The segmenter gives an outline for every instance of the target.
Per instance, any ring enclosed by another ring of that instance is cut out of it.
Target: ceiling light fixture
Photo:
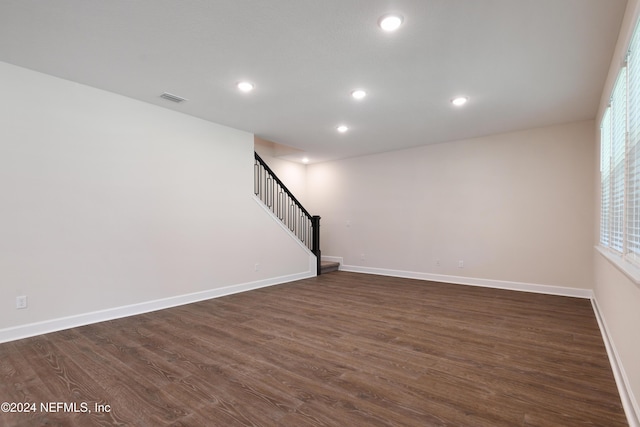
[[[453,105],[458,106],[462,106],[468,102],[469,98],[467,97],[457,97],[453,99],[452,98],[451,102]]]
[[[350,129],[345,125],[341,125],[336,128],[338,132],[343,133],[347,132]]]
[[[254,84],[251,83],[246,81],[242,81],[238,83],[237,84],[237,88],[241,91],[246,93],[251,91],[255,88]]]
[[[383,16],[379,19],[378,24],[382,30],[388,32],[392,32],[396,30],[400,27],[403,22],[403,17],[399,15],[393,14],[388,14]]]
[[[359,100],[363,99],[367,94],[364,90],[358,89],[351,92],[351,95],[354,99]]]
[[[309,163],[309,159],[308,157],[304,157],[303,159],[302,157],[302,163],[307,164]]]

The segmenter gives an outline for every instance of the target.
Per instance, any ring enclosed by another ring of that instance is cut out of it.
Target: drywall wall
[[[598,251],[593,249],[595,288],[594,293],[596,301],[621,365],[629,399],[631,400],[634,412],[633,425],[640,425],[640,335],[638,331],[640,326],[640,288]],[[600,150],[599,137],[599,126],[603,113],[608,105],[612,88],[628,48],[632,32],[640,15],[640,0],[629,0],[615,50],[613,54],[607,81],[604,87],[595,124],[597,144],[594,150],[596,159],[592,167],[596,178],[593,182],[593,191],[595,195],[595,207],[592,211],[595,218],[594,244],[598,244],[600,208],[599,154]]]
[[[309,272],[309,253],[298,244],[258,205],[253,196],[253,135],[131,99],[0,62],[0,85],[4,98],[0,106],[0,281],[0,330],[40,322],[248,283],[262,283]],[[29,308],[17,311],[15,297],[26,294]]]
[[[596,284],[595,297],[598,308],[606,326],[607,333],[615,348],[616,356],[621,364],[623,385],[627,388],[628,396],[635,406],[636,419],[640,420],[640,374],[640,342],[638,330],[640,323],[640,286],[634,284],[616,267],[598,252],[594,263]]]
[[[577,288],[592,289],[593,194],[589,185],[593,181],[594,143],[594,125],[592,121],[576,123],[429,146],[307,166],[307,190],[311,208],[322,214],[321,236],[323,255],[343,257],[345,265]]]

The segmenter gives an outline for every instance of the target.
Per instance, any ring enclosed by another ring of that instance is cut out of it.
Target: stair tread
[[[326,273],[339,270],[340,264],[341,263],[337,262],[325,261],[321,261],[321,271],[322,273]]]

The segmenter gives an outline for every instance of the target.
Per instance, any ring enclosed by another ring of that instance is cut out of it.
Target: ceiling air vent
[[[175,95],[166,92],[161,95],[160,96],[160,97],[170,101],[172,102],[179,103],[180,103],[188,100],[179,96]]]

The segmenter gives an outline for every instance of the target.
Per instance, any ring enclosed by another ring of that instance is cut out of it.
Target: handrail
[[[306,245],[317,258],[317,274],[321,274],[321,254],[319,242],[320,236],[319,232],[320,222],[320,216],[312,216],[258,154],[254,152],[255,156],[254,171],[254,193],[283,223],[293,233]]]
[[[298,207],[304,212],[306,216],[311,220],[312,216],[302,205],[293,194],[286,186],[277,176],[258,154],[257,152],[254,152],[255,158],[268,173],[280,186],[287,194]]]

